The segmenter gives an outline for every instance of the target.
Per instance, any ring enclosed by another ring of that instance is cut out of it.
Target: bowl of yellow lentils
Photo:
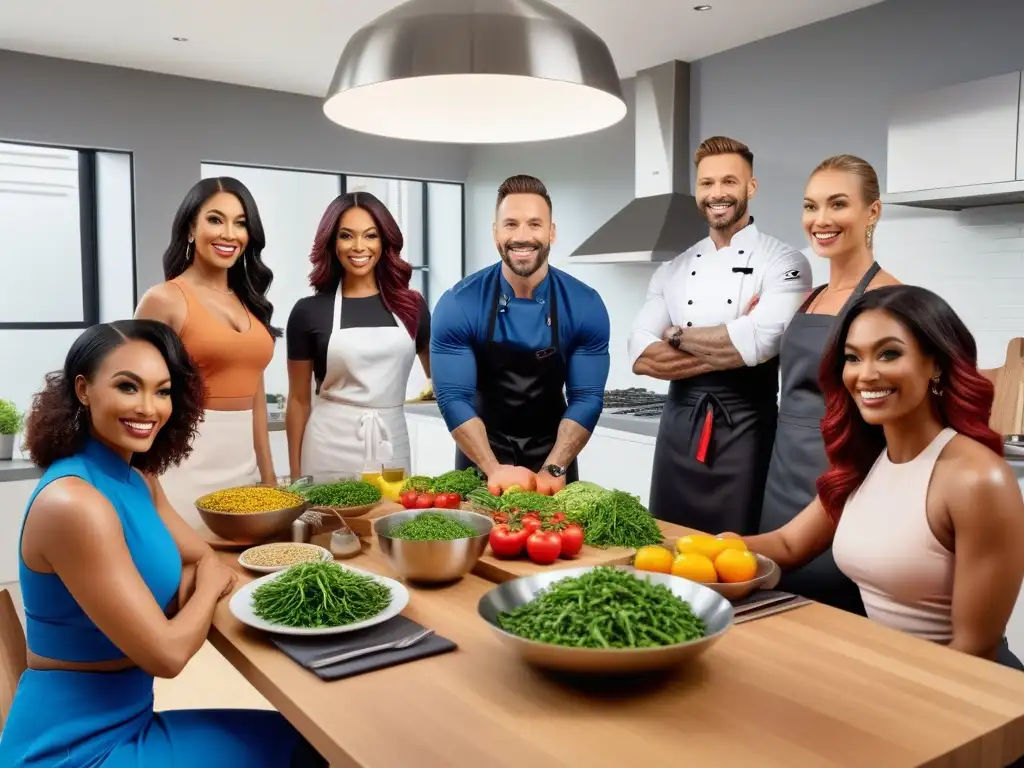
[[[310,505],[298,494],[283,489],[267,486],[243,486],[219,490],[201,497],[194,502],[197,510],[210,531],[223,539],[240,544],[254,544],[262,542],[287,530],[292,524]]]

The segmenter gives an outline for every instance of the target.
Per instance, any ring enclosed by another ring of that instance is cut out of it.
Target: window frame
[[[74,151],[78,154],[79,207],[81,247],[82,321],[28,322],[0,322],[0,330],[83,330],[98,323],[100,316],[100,298],[96,156],[100,153],[123,154],[128,156],[130,165],[132,244],[131,262],[132,268],[133,303],[138,303],[135,185],[134,156],[130,151],[87,148],[83,147],[4,138],[0,136],[0,142],[34,148]]]

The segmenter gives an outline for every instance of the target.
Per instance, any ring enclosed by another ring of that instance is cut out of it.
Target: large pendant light
[[[604,41],[576,19],[542,0],[409,0],[356,32],[343,51],[323,107],[326,117],[348,129],[398,139],[471,144],[528,142],[580,135],[605,128],[619,122],[627,112],[614,62]]]

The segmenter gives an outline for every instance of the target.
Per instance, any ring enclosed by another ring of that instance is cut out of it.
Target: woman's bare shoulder
[[[187,314],[187,302],[181,289],[175,284],[171,282],[165,282],[152,287],[145,292],[140,300],[136,310],[135,317],[139,319],[149,319],[161,321],[169,325],[177,331],[180,331]]]
[[[942,452],[937,467],[942,474],[952,507],[958,506],[972,508],[990,503],[997,499],[1002,498],[1009,502],[1021,503],[1021,490],[1015,473],[1004,459],[985,445],[967,436],[957,434]]]

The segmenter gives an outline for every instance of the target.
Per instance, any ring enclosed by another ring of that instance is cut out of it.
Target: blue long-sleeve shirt
[[[477,373],[474,348],[485,343],[495,295],[495,276],[498,272],[502,294],[511,298],[505,312],[496,314],[493,340],[526,350],[540,350],[551,346],[551,328],[547,324],[550,290],[557,290],[556,310],[561,353],[567,364],[566,385],[567,409],[563,417],[576,422],[589,431],[593,431],[601,412],[610,363],[609,350],[610,322],[606,308],[598,292],[563,271],[550,267],[548,275],[537,287],[531,299],[518,299],[500,271],[501,261],[467,277],[442,295],[434,309],[431,336],[431,373],[436,398],[448,429],[453,430],[476,415],[473,401],[476,393]]]

